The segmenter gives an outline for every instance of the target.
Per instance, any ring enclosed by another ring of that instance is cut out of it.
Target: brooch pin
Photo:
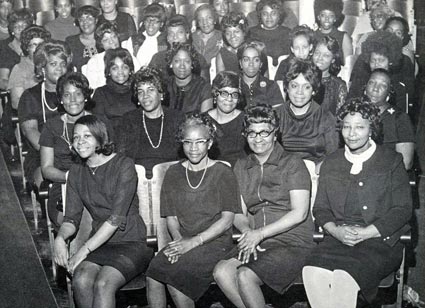
[[[261,81],[260,83],[260,87],[264,87],[263,88],[267,86],[265,85],[267,85],[265,81]]]
[[[395,112],[395,109],[391,108],[387,110],[391,115]]]

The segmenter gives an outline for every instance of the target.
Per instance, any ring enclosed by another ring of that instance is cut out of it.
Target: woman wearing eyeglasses
[[[279,129],[279,118],[270,105],[261,104],[247,108],[244,119],[244,134],[253,153],[244,158],[237,161],[234,170],[241,191],[243,214],[236,214],[234,224],[242,234],[233,258],[219,262],[214,271],[214,278],[222,290],[237,308],[254,307],[265,307],[265,301],[260,287],[264,284],[282,294],[301,273],[305,258],[309,253],[314,244],[312,240],[313,224],[309,214],[310,184],[309,174],[302,160],[295,155],[287,153],[277,141],[277,136]],[[250,227],[248,213],[254,217],[254,225]]]
[[[247,156],[245,150],[246,144],[245,139],[242,135],[243,127],[243,117],[244,113],[240,110],[242,98],[239,86],[239,75],[230,71],[223,71],[218,74],[214,80],[212,85],[213,91],[213,100],[215,108],[207,112],[214,121],[218,129],[217,143],[211,150],[211,157],[229,162],[233,166],[237,159]]]
[[[236,179],[231,169],[224,164],[209,158],[209,152],[216,134],[216,130],[209,116],[205,114],[189,113],[181,123],[176,134],[176,139],[180,141],[187,159],[170,167],[165,175],[161,191],[161,216],[166,218],[168,230],[173,240],[164,249],[160,251],[152,261],[146,274],[149,307],[154,308],[166,307],[166,297],[163,285],[167,286],[177,307],[194,308],[196,300],[200,298],[213,280],[213,270],[218,261],[228,258],[233,247],[232,234],[231,228],[235,213],[240,212],[240,197]]]

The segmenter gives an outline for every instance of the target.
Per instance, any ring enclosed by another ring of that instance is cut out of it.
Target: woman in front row
[[[78,308],[100,307],[105,308],[115,308],[115,293],[127,282],[137,275],[145,271],[153,255],[153,251],[146,244],[146,228],[138,210],[138,200],[136,192],[137,184],[137,176],[133,161],[121,155],[114,153],[114,146],[110,139],[106,125],[94,115],[88,115],[80,118],[75,122],[73,136],[73,147],[81,159],[82,163],[71,167],[67,182],[66,211],[64,221],[55,240],[55,260],[57,264],[66,268],[73,276],[73,288]],[[66,242],[78,230],[84,206],[88,210],[93,219],[91,235],[85,243],[74,255],[69,258]]]
[[[212,145],[216,134],[215,129],[209,116],[205,114],[187,114],[185,119],[180,125],[176,135],[177,139],[181,142],[187,159],[170,167],[165,175],[161,193],[161,216],[166,217],[168,230],[173,240],[164,249],[160,251],[152,261],[146,274],[147,278],[147,288],[149,307],[154,308],[166,308],[166,296],[163,286],[167,285],[177,308],[188,308],[195,307],[194,302],[202,296],[213,280],[213,270],[218,261],[228,258],[233,246],[231,229],[235,213],[240,212],[240,197],[236,179],[229,166],[209,158],[208,152]]]
[[[242,234],[238,244],[238,250],[231,259],[219,262],[214,271],[214,278],[224,293],[237,308],[254,307],[265,307],[265,301],[261,289],[263,283],[282,294],[300,274],[305,260],[314,244],[312,239],[313,225],[309,212],[310,190],[310,176],[302,160],[294,155],[284,151],[281,145],[276,141],[279,128],[279,120],[275,111],[268,105],[261,104],[247,109],[244,120],[244,134],[253,153],[246,158],[238,160],[234,168],[235,174],[238,180],[243,201],[243,214],[236,214],[234,224]],[[250,227],[247,215],[248,211],[254,218],[254,226]]]
[[[339,113],[339,118],[342,122],[342,134],[346,147],[328,156],[321,167],[321,175],[313,213],[317,223],[329,234],[313,251],[307,259],[303,272],[303,280],[311,308],[356,308],[358,292],[369,302],[375,295],[380,281],[398,268],[402,260],[403,246],[399,241],[400,235],[409,229],[408,222],[412,214],[412,203],[408,177],[404,167],[402,156],[394,151],[375,144],[379,122],[379,110],[373,105],[361,99],[353,99],[343,105]]]

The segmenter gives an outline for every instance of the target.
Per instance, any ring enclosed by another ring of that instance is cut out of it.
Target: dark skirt
[[[34,176],[35,170],[41,166],[40,157],[40,152],[35,150],[31,147],[29,146],[28,152],[24,160],[24,168],[25,176],[27,180],[30,184],[34,182]]]
[[[312,252],[306,261],[306,265],[318,267],[330,270],[338,269],[343,270],[350,274],[358,284],[365,298],[370,301],[376,293],[377,288],[381,280],[393,272],[397,270],[402,260],[403,245],[399,242],[393,247],[386,244],[379,238],[366,240],[352,247],[343,244],[339,241],[331,236],[327,236]]]
[[[118,243],[106,243],[88,255],[84,261],[88,261],[103,266],[110,266],[120,271],[125,278],[127,282],[136,276],[146,271],[150,261],[153,256],[153,250],[145,245],[147,244],[140,242],[122,242]]]
[[[171,264],[163,252],[165,248],[158,253],[152,261],[145,275],[158,281],[172,286],[196,302],[206,291],[211,283],[214,281],[212,273],[216,264],[221,260],[228,259],[230,255],[233,246],[216,240],[197,247],[180,256],[178,262]]]
[[[311,247],[293,246],[274,240],[267,240],[259,245],[266,251],[262,252],[257,251],[257,260],[250,259],[249,263],[241,265],[242,266],[250,268],[265,284],[282,295],[301,274],[302,269],[305,264],[305,259],[310,255]]]

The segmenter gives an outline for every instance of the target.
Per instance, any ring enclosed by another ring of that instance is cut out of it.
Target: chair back
[[[345,65],[341,67],[341,70],[339,74],[337,75],[341,78],[346,82],[347,86],[349,85],[351,73],[352,72],[355,61],[356,60],[354,55],[350,55],[350,56],[345,57]]]
[[[26,1],[27,7],[30,10],[35,13],[42,11],[45,11],[54,10],[54,4],[53,0],[28,0],[30,1]]]
[[[338,29],[341,31],[345,31],[351,37],[356,26],[357,22],[359,18],[358,16],[349,15],[345,15],[344,19],[342,23],[339,27]]]
[[[270,80],[274,80],[276,74],[278,69],[281,62],[287,58],[288,58],[289,55],[280,55],[278,59],[278,63],[275,67],[273,64],[273,60],[272,57],[268,56],[267,55],[268,72],[269,78]]]
[[[24,1],[25,0],[14,0],[13,3],[13,10],[16,11],[20,9],[25,8]]]
[[[186,16],[187,19],[189,23],[193,23],[192,22],[194,19],[194,13],[198,7],[204,4],[205,3],[197,3],[193,4],[182,4],[178,9],[179,14]]]
[[[285,11],[291,10],[294,13],[298,20],[299,20],[300,12],[300,5],[298,0],[289,0],[287,1],[283,1],[283,7]]]
[[[48,22],[52,21],[56,18],[54,10],[51,10],[47,11],[40,11],[36,13],[36,22],[35,20],[36,25],[43,26],[47,24]]]
[[[231,3],[230,4],[230,10],[244,14],[246,16],[248,16],[249,13],[254,12],[255,12],[257,4],[257,2],[250,1],[252,2]]]
[[[144,7],[155,2],[152,0],[120,0],[118,3],[118,7],[120,8],[124,7],[127,8],[134,9],[138,7]]]
[[[97,8],[100,8],[98,0],[75,0],[75,5],[77,9],[80,7],[87,5],[90,5]]]
[[[209,74],[210,72],[210,79],[211,85],[212,83],[215,78],[217,74],[216,59],[216,57],[213,57],[211,60]]]
[[[344,0],[343,3],[343,13],[344,15],[359,16],[362,14],[363,10],[362,5],[362,1],[352,0]]]

